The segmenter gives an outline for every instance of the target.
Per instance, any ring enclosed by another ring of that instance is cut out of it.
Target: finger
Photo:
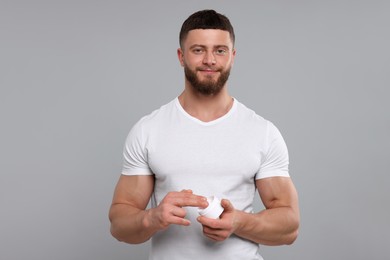
[[[178,194],[173,198],[171,198],[173,204],[179,207],[184,207],[188,206],[197,207],[202,207],[204,208],[208,206],[208,203],[206,198],[202,196],[191,194],[193,193],[182,192]]]
[[[197,221],[205,227],[208,227],[215,230],[217,229],[221,229],[221,224],[222,224],[220,219],[216,219],[208,218],[203,216],[199,216],[197,219]]]
[[[185,209],[177,207],[173,208],[172,208],[170,212],[170,214],[175,216],[183,218],[185,217],[187,213]]]
[[[221,205],[225,210],[226,211],[233,211],[234,209],[233,205],[232,204],[229,200],[225,199],[222,199],[221,201]]]
[[[192,223],[189,220],[181,217],[179,217],[172,215],[168,220],[169,223],[172,224],[187,226],[188,226]]]
[[[220,240],[224,240],[230,236],[230,234],[227,230],[219,229],[213,229],[205,227],[203,229],[203,233],[207,236],[213,237],[215,239]]]
[[[214,241],[222,241],[226,239],[217,235],[211,234],[205,234],[205,236]]]
[[[223,230],[211,228],[206,226],[203,226],[203,233],[213,235],[218,235],[219,232]]]

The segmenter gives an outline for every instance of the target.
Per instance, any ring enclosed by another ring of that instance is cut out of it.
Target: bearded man
[[[116,188],[110,210],[111,234],[120,241],[132,244],[142,243],[152,238],[150,259],[235,259],[262,259],[259,249],[259,244],[272,245],[292,244],[297,237],[299,224],[298,196],[288,170],[289,159],[286,145],[279,131],[273,124],[242,104],[228,93],[227,83],[236,53],[234,45],[235,39],[233,27],[227,17],[212,10],[203,10],[193,14],[183,23],[180,33],[180,47],[177,52],[179,62],[184,69],[185,79],[184,91],[174,100],[139,120],[131,130],[125,143],[123,169]],[[198,213],[211,206],[211,198],[221,198],[220,206],[223,212],[213,219]],[[256,189],[265,207],[261,212],[254,212],[253,204]],[[151,208],[146,207],[151,200]]]

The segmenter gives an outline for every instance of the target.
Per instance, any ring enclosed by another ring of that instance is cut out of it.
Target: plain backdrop
[[[299,193],[302,219],[299,238],[293,245],[276,247],[261,246],[265,260],[276,259],[324,260],[329,259],[388,259],[390,204],[389,184],[390,112],[389,100],[390,74],[390,1],[299,1],[91,1],[12,1],[0,0],[0,259],[8,260],[77,259],[147,259],[149,244],[129,245],[116,241],[109,233],[108,211],[116,182],[121,172],[123,144],[130,129],[138,119],[170,101],[182,92],[184,81],[183,72],[177,59],[178,35],[182,22],[192,13],[201,9],[215,9],[229,17],[235,28],[237,54],[228,87],[232,96],[275,124],[283,134],[290,152],[290,173]],[[262,209],[261,202],[256,200],[256,209]]]

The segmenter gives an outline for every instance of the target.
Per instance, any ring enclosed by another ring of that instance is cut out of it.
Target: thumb
[[[221,204],[221,205],[224,209],[225,212],[229,212],[234,211],[234,207],[230,201],[226,199],[222,199]]]

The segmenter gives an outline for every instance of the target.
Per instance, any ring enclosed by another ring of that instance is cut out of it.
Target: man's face
[[[210,95],[217,94],[225,85],[228,79],[235,55],[229,32],[215,29],[199,29],[195,30],[191,30],[184,41],[182,48],[178,50],[178,56],[185,73],[186,80],[193,88],[197,92],[204,95]]]

